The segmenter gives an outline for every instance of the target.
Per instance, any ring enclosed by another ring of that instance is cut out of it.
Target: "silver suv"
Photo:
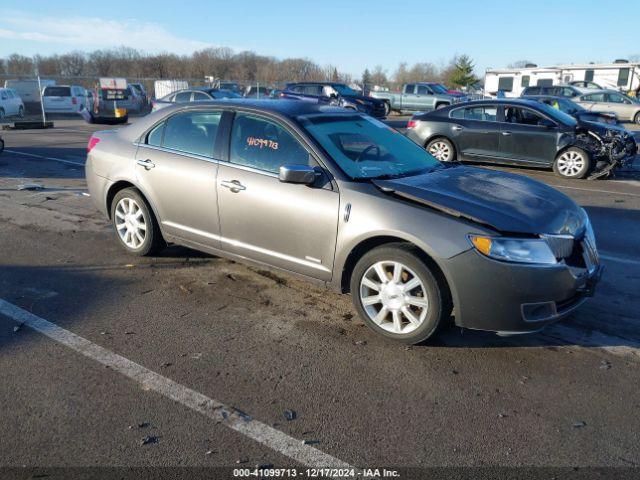
[[[461,327],[506,332],[533,332],[577,308],[592,293],[601,271],[592,228],[585,212],[559,191],[525,177],[452,164],[442,165],[417,145],[384,124],[364,114],[297,101],[239,100],[172,105],[117,131],[96,132],[90,140],[86,171],[88,186],[96,206],[112,220],[118,242],[131,253],[148,256],[173,242],[217,255],[279,268],[352,295],[355,307],[370,328],[389,338],[413,344],[427,339],[455,313],[455,323]]]

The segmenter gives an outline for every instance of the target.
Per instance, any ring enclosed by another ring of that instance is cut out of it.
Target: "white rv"
[[[614,89],[626,92],[637,92],[640,87],[640,62],[631,63],[626,61],[616,61],[615,63],[605,64],[562,65],[547,67],[538,67],[532,64],[522,68],[504,69],[488,69],[485,74],[485,93],[495,97],[499,91],[507,97],[519,97],[526,86],[546,86],[562,84],[569,84],[573,82],[587,82],[595,84],[604,89]]]

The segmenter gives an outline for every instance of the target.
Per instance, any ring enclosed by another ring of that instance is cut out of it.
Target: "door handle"
[[[137,164],[144,167],[147,171],[148,170],[155,167],[155,165],[151,160],[147,159],[143,160],[137,160]]]
[[[500,133],[504,136],[510,136],[511,134],[512,133],[508,131],[504,131]]]
[[[453,127],[452,125],[452,130],[456,131],[460,131],[463,130],[463,127],[458,125],[454,125]]]
[[[226,188],[229,188],[233,193],[237,193],[241,191],[246,190],[246,187],[241,184],[240,181],[236,180],[224,180],[220,182],[220,185]]]

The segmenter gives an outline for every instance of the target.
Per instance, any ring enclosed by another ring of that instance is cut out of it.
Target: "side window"
[[[524,94],[527,95],[536,95],[540,94],[540,88],[538,87],[529,87],[525,90]]]
[[[605,94],[603,93],[596,93],[598,94],[593,94],[587,95],[583,97],[584,101],[593,102],[604,102],[605,100]]]
[[[230,163],[249,167],[277,174],[280,166],[288,164],[309,164],[309,154],[299,141],[280,125],[264,118],[247,114],[237,113],[233,124],[230,153]]]
[[[417,88],[417,94],[424,95],[428,95],[432,93],[428,86],[422,85],[418,85]]]
[[[306,85],[304,89],[304,93],[308,95],[312,95],[315,96],[320,95],[321,89],[322,88],[317,85]]]
[[[544,117],[533,111],[528,109],[517,107],[505,107],[505,122],[510,123],[525,125],[537,125]]]
[[[521,79],[521,87],[528,87],[530,83],[530,76],[528,75],[523,75]]]
[[[488,121],[495,121],[497,114],[497,107],[477,106],[479,107],[469,107],[464,109],[464,118],[469,120]]]
[[[211,157],[213,156],[213,150],[218,127],[222,114],[219,112],[187,112],[172,116],[166,122],[166,124],[162,146],[177,151]]]
[[[181,103],[188,102],[190,101],[191,97],[191,92],[181,92],[175,95],[175,102]]]
[[[206,101],[211,99],[204,93],[202,92],[193,92],[193,100],[196,101]]]
[[[501,91],[509,92],[513,91],[513,89],[514,77],[510,76],[506,76],[504,77],[500,77],[498,83],[498,90]]]
[[[626,86],[628,82],[630,69],[628,68],[621,68],[618,75],[617,86]]]
[[[146,144],[148,145],[160,147],[162,142],[162,137],[164,130],[165,122],[160,123],[162,124],[157,125],[154,129],[149,132],[146,138]]]
[[[4,100],[6,100],[8,97],[6,90],[2,90],[1,92],[0,90],[0,98]]]
[[[546,87],[553,85],[553,80],[551,79],[538,79],[537,82],[537,86]]]
[[[608,96],[608,102],[622,104],[627,103],[625,98],[621,95],[617,93],[609,93]]]
[[[465,109],[461,108],[457,108],[459,109],[455,109],[450,112],[450,118],[463,119],[465,118]]]
[[[573,89],[566,87],[562,89],[562,96],[569,97],[571,97],[576,96],[576,92]]]
[[[413,94],[415,90],[415,85],[413,84],[406,84],[405,87],[404,93],[407,94]]]

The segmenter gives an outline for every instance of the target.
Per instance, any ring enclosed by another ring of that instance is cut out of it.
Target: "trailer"
[[[487,69],[485,75],[485,94],[492,96],[519,97],[524,89],[529,86],[547,86],[563,84],[569,84],[573,82],[588,82],[597,84],[600,88],[620,90],[625,93],[637,94],[640,89],[640,62],[628,62],[621,59],[613,63],[603,64],[576,64],[541,67],[531,64],[521,68],[493,69]]]
[[[189,88],[188,82],[183,80],[156,80],[154,83],[154,99],[160,99],[176,91],[187,89]]]

